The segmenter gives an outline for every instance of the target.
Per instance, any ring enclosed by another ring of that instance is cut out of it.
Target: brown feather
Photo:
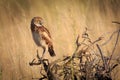
[[[57,56],[56,55],[53,49],[53,48],[52,44],[51,46],[48,46],[48,50],[51,57]]]

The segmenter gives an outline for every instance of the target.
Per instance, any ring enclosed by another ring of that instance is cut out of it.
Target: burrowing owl
[[[34,41],[35,42],[37,46],[39,46],[43,48],[43,51],[42,58],[44,54],[47,50],[49,52],[50,56],[55,56],[55,52],[54,51],[51,37],[50,33],[47,28],[46,29],[43,25],[43,19],[40,17],[34,17],[31,21],[31,28],[32,34]]]

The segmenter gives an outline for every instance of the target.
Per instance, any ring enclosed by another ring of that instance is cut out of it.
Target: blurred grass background
[[[53,40],[54,45],[57,56],[54,58],[50,58],[48,54],[45,55],[54,61],[56,58],[60,58],[64,55],[71,55],[75,48],[75,41],[78,34],[82,34],[84,31],[86,26],[89,30],[89,33],[94,41],[94,39],[96,39],[102,34],[106,32],[112,32],[119,29],[120,27],[120,26],[116,24],[112,24],[112,21],[119,21],[120,23],[120,0],[8,0],[0,0],[0,67],[2,70],[2,72],[0,72],[0,79],[3,80],[31,80],[32,77],[39,77],[39,67],[31,67],[30,68],[29,63],[36,55],[36,49],[39,49],[39,54],[42,50],[43,49],[37,47],[32,39],[32,37],[30,27],[30,23],[31,19],[35,16],[41,16],[44,20],[44,25],[48,28],[51,33]],[[113,38],[109,45],[107,45],[103,48],[105,49],[104,52],[106,55],[111,55],[106,52],[109,51],[110,54],[112,48],[113,48],[115,37],[113,37]],[[118,56],[120,51],[119,49],[120,47],[120,43],[118,43],[117,48],[115,52],[117,54],[114,56]],[[120,80],[119,76],[116,80]],[[107,35],[105,39],[109,37]]]

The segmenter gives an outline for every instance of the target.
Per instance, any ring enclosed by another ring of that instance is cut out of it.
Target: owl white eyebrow
[[[36,26],[41,27],[43,25],[39,24],[35,24]]]

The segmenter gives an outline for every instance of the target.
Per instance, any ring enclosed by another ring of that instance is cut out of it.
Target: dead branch
[[[31,66],[36,65],[40,65],[42,68],[42,70],[40,70],[40,74],[43,76],[38,79],[41,80],[45,79],[50,80],[112,80],[111,75],[110,73],[120,64],[118,63],[114,63],[114,64],[111,62],[113,54],[114,54],[116,47],[116,46],[118,42],[119,34],[120,30],[119,30],[115,44],[110,57],[108,56],[104,56],[102,50],[102,45],[99,45],[97,42],[101,41],[103,37],[98,37],[98,39],[92,41],[87,32],[87,27],[85,31],[82,35],[83,40],[80,43],[79,41],[80,35],[78,35],[75,44],[76,42],[76,48],[72,56],[65,56],[61,59],[58,59],[50,63],[48,59],[42,59],[38,54],[38,50],[37,52],[37,56],[38,62],[35,62],[35,59],[31,60],[33,61],[29,63],[30,65]],[[105,42],[104,45],[109,42],[114,35],[114,34],[118,32],[117,31],[113,32],[108,41]],[[100,56],[93,54],[98,54],[96,53],[100,53]],[[95,49],[93,46],[96,44]],[[115,60],[118,61],[118,58]],[[112,66],[110,65],[113,64]],[[97,47],[97,51],[96,49]]]
[[[110,59],[108,63],[108,65],[109,65],[112,57],[114,53],[119,39],[120,29],[119,29],[116,40],[114,47],[112,51],[112,53],[110,57]]]
[[[112,38],[115,34],[120,32],[120,30],[116,30],[118,31],[114,31],[109,38],[109,39],[102,44],[100,45],[103,46],[109,43]]]

